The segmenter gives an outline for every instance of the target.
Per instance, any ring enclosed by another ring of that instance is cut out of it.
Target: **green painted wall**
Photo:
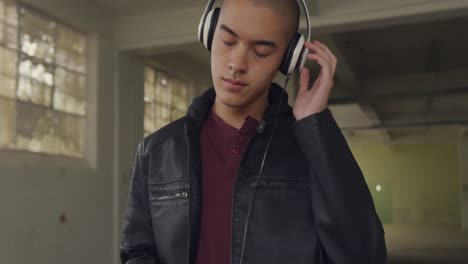
[[[372,194],[379,216],[383,223],[410,224],[417,224],[458,225],[460,221],[459,182],[457,162],[457,144],[407,144],[405,145],[352,145],[351,149],[363,172],[367,183]],[[376,185],[381,185],[381,191],[377,192]]]

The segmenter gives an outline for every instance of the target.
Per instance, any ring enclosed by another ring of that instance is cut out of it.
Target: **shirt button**
[[[235,154],[237,154],[238,151],[235,149],[234,149],[231,151]]]

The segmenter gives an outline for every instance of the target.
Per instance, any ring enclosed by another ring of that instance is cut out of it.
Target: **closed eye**
[[[231,46],[235,44],[235,42],[229,42],[223,41],[225,45],[230,46]]]
[[[223,40],[223,43],[227,46],[232,46],[236,44],[235,42],[228,42]],[[257,52],[255,52],[255,55],[260,58],[264,58],[268,56],[268,55],[261,54]]]
[[[269,56],[267,55],[266,55],[255,52],[256,56],[262,58]]]

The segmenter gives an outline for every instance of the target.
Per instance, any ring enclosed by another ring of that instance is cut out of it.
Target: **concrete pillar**
[[[468,129],[465,129],[464,133],[463,133],[458,146],[458,155],[459,159],[458,160],[459,166],[460,184],[460,215],[461,219],[460,220],[462,229],[466,231],[468,230]]]
[[[128,194],[130,173],[138,142],[143,139],[143,127],[144,105],[143,101],[144,91],[144,63],[142,58],[125,52],[120,52],[117,56],[118,64],[117,85],[117,104],[115,105],[116,131],[114,175],[114,201],[116,224],[114,227],[115,239],[115,248],[119,248],[123,221],[127,206],[127,196]]]

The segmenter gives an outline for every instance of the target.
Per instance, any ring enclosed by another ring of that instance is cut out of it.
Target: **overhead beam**
[[[367,80],[363,81],[363,91],[360,95],[335,97],[329,100],[331,104],[367,103],[382,100],[393,100],[403,98],[437,97],[461,94],[468,94],[468,69],[461,69],[459,70],[444,71],[437,73],[416,73],[390,77],[373,80]]]
[[[428,97],[433,98],[438,97],[458,95],[468,95],[468,86],[466,87],[459,87],[449,88],[442,90],[421,90],[394,92],[385,93],[377,94],[364,94],[356,96],[349,96],[330,98],[329,103],[333,105],[342,104],[359,103],[363,104],[370,103],[374,103],[378,101],[386,101],[403,99],[416,98],[421,98]]]
[[[363,90],[366,95],[390,95],[397,92],[417,91],[418,93],[428,91],[441,91],[458,87],[468,87],[468,67],[467,69],[449,70],[437,72],[431,72],[413,73],[371,80],[363,80]]]

